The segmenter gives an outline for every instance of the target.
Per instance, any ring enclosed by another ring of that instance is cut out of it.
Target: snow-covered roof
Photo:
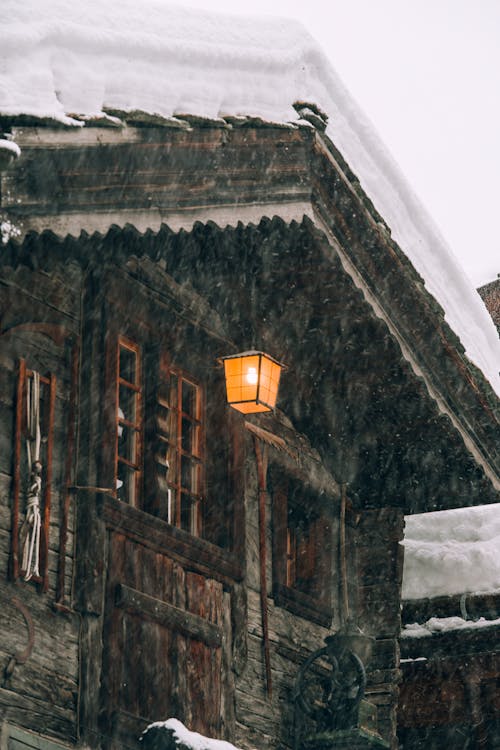
[[[286,122],[298,119],[292,103],[300,101],[315,102],[330,118],[327,132],[390,227],[393,236],[424,279],[428,289],[443,307],[447,321],[462,341],[468,355],[500,395],[500,341],[482,301],[371,126],[348,93],[318,45],[298,22],[279,19],[247,19],[165,6],[165,0],[85,0],[84,4],[58,0],[3,0],[0,28],[0,114],[47,117],[80,127],[83,122],[70,115],[99,115],[104,110],[139,110],[168,117],[186,114],[215,118],[227,115],[255,116],[271,121]]]
[[[500,504],[406,516],[404,572],[403,577],[403,599],[417,599],[466,593],[500,592]]]

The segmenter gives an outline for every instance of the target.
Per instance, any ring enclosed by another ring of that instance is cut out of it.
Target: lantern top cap
[[[247,350],[249,351],[239,352],[240,353],[220,357],[219,361],[222,362],[229,359],[241,358],[251,356],[257,356],[261,355],[265,357],[281,367],[281,368],[286,369],[285,365],[267,353],[259,350]]]

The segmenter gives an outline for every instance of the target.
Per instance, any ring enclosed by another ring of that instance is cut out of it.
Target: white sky
[[[347,87],[371,120],[418,195],[429,211],[475,286],[492,281],[500,271],[500,239],[498,232],[500,213],[499,177],[500,173],[500,0],[251,0],[174,0],[174,4],[238,14],[275,15],[298,18],[320,43]]]

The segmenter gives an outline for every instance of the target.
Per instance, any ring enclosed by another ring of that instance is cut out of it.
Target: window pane
[[[182,380],[182,411],[194,418],[197,417],[197,387],[189,382]]]
[[[119,388],[119,409],[121,409],[121,415],[119,411],[119,417],[120,417],[130,422],[136,423],[137,417],[137,406],[138,394],[126,386],[120,385]]]
[[[136,463],[137,457],[137,440],[138,436],[136,430],[121,424],[118,425],[118,455],[133,463]]]
[[[187,494],[182,493],[181,498],[181,508],[180,527],[185,530],[193,534],[197,533],[197,504],[196,500]]]
[[[182,450],[187,453],[198,455],[198,426],[188,419],[183,417],[182,422]]]
[[[136,506],[136,472],[132,469],[119,461],[118,462],[117,495],[118,499],[131,505]]]
[[[119,356],[119,376],[124,379],[132,383],[136,383],[137,357],[136,352],[120,345]]]
[[[193,460],[185,456],[181,456],[181,487],[191,492],[196,492],[198,488],[196,480],[197,467],[194,463]]]

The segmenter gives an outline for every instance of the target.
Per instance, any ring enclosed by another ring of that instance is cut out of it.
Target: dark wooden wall
[[[404,637],[401,642],[402,658],[402,680],[398,712],[398,733],[401,745],[406,750],[415,750],[426,747],[430,750],[445,747],[455,750],[464,750],[468,748],[482,748],[492,750],[500,747],[500,661],[498,624],[490,627],[439,633],[423,638]]]
[[[75,740],[77,732],[79,617],[69,606],[72,586],[75,524],[75,507],[67,486],[74,476],[71,455],[75,426],[71,418],[71,403],[74,383],[73,374],[79,331],[79,296],[81,273],[79,266],[68,264],[49,274],[24,268],[2,270],[0,284],[0,655],[2,674],[0,705],[3,718],[7,721],[61,738]],[[14,447],[20,358],[25,359],[27,367],[39,370],[42,375],[52,374],[56,379],[50,516],[47,520],[48,540],[42,533],[42,546],[48,546],[47,584],[23,581],[21,576],[14,577],[13,544],[24,516],[26,476],[21,476],[19,518],[13,516],[13,488],[16,469]]]
[[[266,521],[268,634],[273,695],[267,690],[263,646],[257,474],[253,438],[239,421],[245,466],[239,481],[240,529],[236,556],[168,529],[169,525],[92,488],[99,476],[102,369],[103,346],[99,276],[94,270],[85,280],[79,266],[56,264],[49,273],[22,268],[2,274],[1,403],[2,479],[1,530],[2,594],[6,600],[0,652],[5,662],[24,646],[28,631],[21,610],[11,603],[15,595],[29,611],[35,634],[34,650],[25,664],[17,664],[0,691],[7,721],[64,740],[112,738],[112,746],[132,745],[147,721],[175,715],[206,735],[227,737],[243,747],[256,746],[264,750],[293,746],[295,721],[292,691],[299,667],[311,652],[320,647],[329,630],[277,606],[273,598],[271,500],[268,494]],[[8,580],[11,550],[12,446],[16,405],[17,359],[23,355],[32,367],[57,374],[57,390],[48,592],[42,593],[36,585]],[[352,519],[356,555],[352,558],[350,587],[353,605],[369,631],[380,636],[368,691],[379,709],[381,732],[390,738],[395,661],[394,638],[398,626],[396,592],[387,592],[387,576],[397,581],[396,543],[399,517],[376,511]],[[129,266],[129,283],[142,288],[154,309],[154,283],[165,292],[166,274],[147,260]],[[338,504],[322,500],[331,515],[333,562],[330,581],[333,597],[333,626],[338,625]],[[80,343],[79,422],[71,427],[75,345]],[[197,316],[197,298],[170,286],[169,294],[177,294],[176,310]],[[76,436],[68,431],[78,432],[79,464],[67,476],[67,449]],[[73,570],[75,516],[78,510],[78,566]],[[301,437],[302,466],[308,451],[319,467],[320,459]],[[65,506],[67,510],[67,534],[62,549],[60,532]],[[205,310],[202,319],[220,327],[215,314]],[[297,466],[294,471],[305,478],[320,473]],[[64,561],[64,590],[58,590],[62,556]],[[270,464],[285,460],[271,447]],[[40,333],[25,326],[44,323]],[[86,317],[81,329],[80,309]]]

